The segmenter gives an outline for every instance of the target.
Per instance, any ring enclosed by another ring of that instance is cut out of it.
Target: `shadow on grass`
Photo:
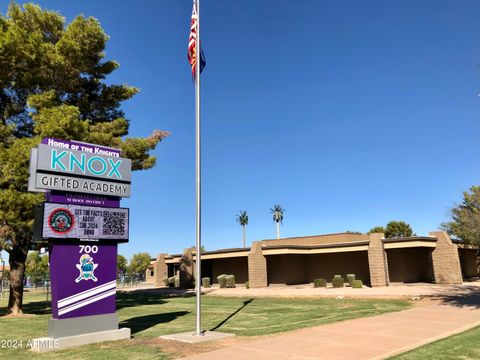
[[[52,313],[51,312],[51,302],[49,301],[39,301],[35,302],[30,302],[23,305],[23,310],[24,314],[44,315]],[[0,317],[6,316],[5,315],[7,311],[7,307],[1,307],[0,310]]]
[[[132,334],[134,334],[155,326],[158,324],[170,322],[182,316],[189,314],[191,312],[185,311],[180,311],[176,312],[172,312],[168,313],[147,315],[143,316],[135,317],[125,320],[120,323],[120,327],[126,327],[131,329]]]
[[[121,292],[117,293],[116,308],[118,310],[123,308],[144,305],[156,305],[165,303],[164,296],[142,292],[135,292]]]
[[[128,307],[132,307],[142,305],[165,304],[164,298],[166,297],[161,294],[157,294],[145,292],[130,292],[121,292],[117,293],[116,306],[117,310]],[[51,314],[51,300],[47,301],[34,301],[23,303],[23,312],[26,314],[42,315]],[[0,307],[0,316],[4,316],[7,311],[7,307]]]
[[[188,297],[195,296],[195,293],[190,290],[163,288],[158,289],[143,289],[128,291],[122,291],[121,289],[117,292],[116,307],[117,310],[124,308],[142,305],[157,305],[166,303],[165,299],[177,297]],[[51,313],[51,300],[47,301],[35,301],[24,303],[23,308],[23,312],[26,314],[45,315]],[[0,307],[0,316],[4,316],[7,310],[7,307]]]
[[[222,326],[229,320],[238,313],[242,310],[255,299],[250,299],[245,301],[244,301],[242,306],[235,311],[210,330],[210,331],[214,331],[221,327]]]
[[[122,308],[140,305],[146,305],[161,304],[165,303],[165,299],[179,297],[194,297],[195,293],[190,289],[166,288],[155,288],[153,289],[143,289],[127,291],[123,291],[119,290],[117,293],[117,309],[122,309]]]

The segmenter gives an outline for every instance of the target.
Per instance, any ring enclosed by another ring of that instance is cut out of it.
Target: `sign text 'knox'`
[[[111,181],[124,181],[129,182],[131,179],[131,160],[124,158],[112,157],[95,154],[91,154],[75,150],[69,150],[57,148],[46,145],[40,144],[38,148],[38,158],[37,169],[45,171],[67,174],[71,176],[81,176],[96,177]]]

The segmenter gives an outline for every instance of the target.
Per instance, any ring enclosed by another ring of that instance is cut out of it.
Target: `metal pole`
[[[196,331],[195,335],[199,336],[203,335],[201,327],[201,143],[200,102],[200,68],[201,58],[200,35],[200,0],[197,0],[197,10],[196,49],[195,89],[195,100],[196,122],[196,275],[195,279],[196,291]]]

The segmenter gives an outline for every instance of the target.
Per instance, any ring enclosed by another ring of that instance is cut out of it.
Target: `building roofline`
[[[276,238],[271,239],[255,240],[260,242],[271,241],[285,240],[292,239],[301,239],[312,238],[323,237],[339,235],[355,235],[360,236],[358,235],[364,236],[368,236],[368,234],[366,234],[359,232],[337,232],[339,233],[334,233],[315,235],[310,235],[302,236],[288,237],[276,239]]]
[[[206,251],[201,253],[201,255],[210,255],[222,253],[240,252],[243,251],[250,251],[250,247],[246,247],[244,248],[232,248],[222,249],[211,251]],[[177,257],[181,257],[184,255],[182,254],[171,254],[173,255],[169,255],[165,256],[165,259],[171,259]],[[193,257],[194,255],[195,257],[196,253],[194,250],[192,253]]]
[[[385,243],[396,242],[421,241],[431,241],[436,242],[437,240],[437,238],[436,237],[424,236],[412,236],[410,237],[403,237],[389,238],[385,238],[381,240]]]
[[[321,244],[311,245],[296,245],[290,244],[270,245],[263,243],[265,242],[278,240],[279,239],[268,239],[266,240],[261,240],[262,245],[262,249],[268,250],[281,249],[291,249],[304,250],[328,248],[339,248],[369,245],[369,240],[361,240],[338,243]],[[410,242],[421,241],[436,242],[438,238],[429,236],[411,236],[409,237],[385,238],[381,240],[386,243]],[[206,255],[225,254],[237,252],[250,251],[251,247],[246,247],[244,248],[229,248],[203,252],[202,255]],[[282,238],[279,240],[295,239],[318,237],[337,235],[343,235],[350,234],[367,236],[367,234],[346,232],[338,233],[306,236],[298,237]],[[166,260],[169,260],[183,256],[183,254],[172,254],[164,256]],[[191,252],[194,257],[196,252]]]
[[[245,251],[250,251],[250,247],[246,247],[244,248],[232,248],[222,249],[211,251],[206,251],[201,253],[201,255],[206,255],[222,253],[238,252]],[[196,255],[196,252],[192,252],[193,255]]]
[[[305,245],[287,245],[289,244],[281,245],[262,245],[262,250],[281,249],[300,249],[304,250],[317,249],[325,248],[346,247],[351,247],[364,245],[368,245],[370,241],[355,241],[353,242],[338,243],[330,244]]]

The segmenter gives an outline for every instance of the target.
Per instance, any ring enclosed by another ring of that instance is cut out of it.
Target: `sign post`
[[[130,196],[131,163],[129,159],[121,158],[119,150],[96,145],[50,138],[45,138],[36,149],[31,149],[29,191],[46,193],[46,202],[35,208],[34,243],[48,243],[49,253],[52,308],[52,316],[48,324],[48,337],[34,340],[32,350],[42,352],[97,342],[130,338],[130,329],[125,328],[119,329],[116,311],[116,276],[117,244],[123,242],[128,242],[129,226],[129,209],[120,208],[120,198]]]

